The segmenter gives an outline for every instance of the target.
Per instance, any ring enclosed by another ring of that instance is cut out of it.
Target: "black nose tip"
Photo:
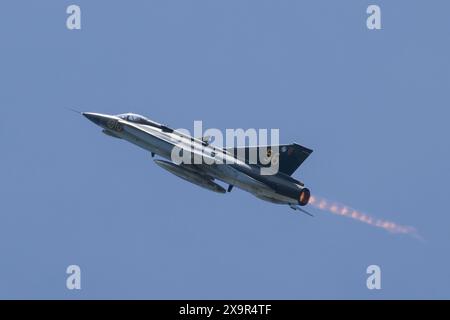
[[[84,116],[91,121],[96,124],[99,124],[100,122],[100,117],[97,115],[87,112],[82,112],[83,117]]]
[[[89,119],[91,119],[89,118],[93,116],[91,114],[86,112],[82,112],[81,114],[87,118]]]

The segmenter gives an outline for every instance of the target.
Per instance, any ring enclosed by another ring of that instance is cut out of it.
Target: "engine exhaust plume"
[[[360,222],[365,223],[372,226],[383,229],[389,232],[399,234],[408,234],[420,238],[415,228],[411,226],[400,225],[394,222],[373,217],[367,214],[354,209],[349,206],[341,204],[336,202],[330,201],[322,197],[314,196],[310,197],[309,204],[316,208],[333,214],[342,216],[356,220]]]

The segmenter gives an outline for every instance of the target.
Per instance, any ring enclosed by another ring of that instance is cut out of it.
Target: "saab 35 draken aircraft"
[[[225,193],[226,189],[214,181],[219,180],[229,185],[226,191],[230,192],[234,186],[249,192],[259,198],[273,203],[289,205],[293,209],[308,213],[300,207],[308,204],[310,197],[310,192],[302,182],[290,177],[312,152],[312,150],[294,143],[289,145],[265,146],[263,152],[267,152],[267,156],[277,156],[277,170],[275,174],[261,174],[263,168],[268,166],[258,160],[255,164],[250,160],[250,154],[259,154],[261,146],[252,147],[218,148],[208,143],[208,138],[195,138],[139,115],[131,113],[111,115],[87,112],[82,112],[84,116],[97,125],[101,127],[106,135],[128,141],[150,152],[153,157],[157,155],[167,160],[158,159],[154,161],[158,166],[183,179],[206,189],[220,193]],[[200,156],[219,161],[196,164],[176,163],[172,161],[173,150],[175,147],[180,148],[183,153],[187,151]],[[273,149],[279,150],[277,154],[271,154]]]

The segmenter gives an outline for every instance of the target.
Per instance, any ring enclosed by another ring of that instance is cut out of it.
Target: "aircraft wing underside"
[[[198,170],[193,166],[188,167],[181,165],[177,165],[171,162],[163,160],[153,160],[157,165],[175,175],[187,181],[197,185],[208,190],[220,193],[225,193],[226,191],[223,187],[216,183],[215,183],[213,178]]]

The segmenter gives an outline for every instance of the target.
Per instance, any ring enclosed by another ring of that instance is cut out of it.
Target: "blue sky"
[[[448,1],[342,1],[58,1],[2,1],[0,17],[0,144],[1,150],[0,183],[0,298],[242,299],[450,298],[450,223],[448,193],[450,170],[449,128],[450,60]],[[263,202],[238,189],[225,195],[211,193],[179,179],[155,166],[149,154],[132,145],[104,136],[93,124],[65,108],[111,113],[135,112],[177,128],[192,128],[194,120],[202,120],[205,128],[279,128],[282,143],[299,142],[315,151],[293,176],[305,182],[315,194],[349,205],[378,218],[416,227],[425,241],[392,233],[312,208],[316,218],[295,214],[289,208]],[[66,6],[75,3],[82,9],[82,31],[66,30]],[[366,28],[366,7],[374,2],[382,9],[382,30],[370,31]],[[74,263],[82,269],[82,290],[67,291],[65,268]],[[366,268],[375,263],[382,269],[382,290],[366,289]]]

